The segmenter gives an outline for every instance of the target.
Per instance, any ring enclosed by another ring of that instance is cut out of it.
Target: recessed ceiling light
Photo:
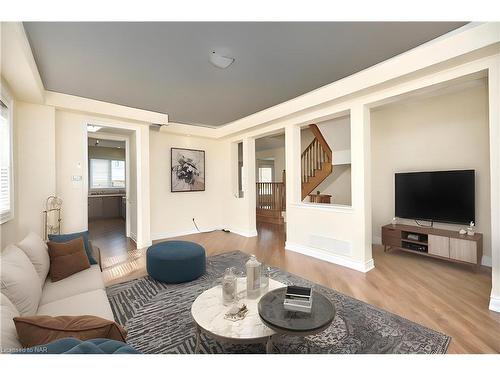
[[[224,69],[230,66],[235,60],[236,59],[217,54],[215,51],[212,51],[209,58],[210,62],[215,66],[219,68]]]
[[[87,131],[90,132],[96,132],[102,128],[101,126],[91,125],[87,125]]]

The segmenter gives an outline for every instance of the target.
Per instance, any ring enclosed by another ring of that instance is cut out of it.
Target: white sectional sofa
[[[75,315],[92,315],[113,321],[114,317],[106,294],[101,272],[100,265],[93,265],[88,269],[77,273],[57,282],[52,282],[48,276],[50,261],[46,245],[42,239],[34,233],[31,233],[17,245],[10,245],[5,248],[0,255],[1,303],[1,322],[0,352],[11,352],[21,347],[16,331],[14,323],[12,319],[17,316],[50,315],[48,316]],[[94,246],[93,250],[94,254],[99,251]],[[94,258],[99,259],[99,255]]]

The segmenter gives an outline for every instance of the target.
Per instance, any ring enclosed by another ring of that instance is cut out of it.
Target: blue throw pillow
[[[81,232],[68,234],[55,235],[57,234],[49,234],[49,240],[58,243],[63,243],[77,238],[82,237],[84,244],[85,250],[90,264],[93,265],[97,264],[96,260],[92,256],[88,235],[88,231]]]

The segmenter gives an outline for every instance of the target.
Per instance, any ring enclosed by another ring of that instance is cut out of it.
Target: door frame
[[[86,140],[86,148],[87,152],[86,157],[86,178],[87,182],[84,189],[88,197],[90,190],[90,182],[88,178],[90,166],[89,167],[88,148],[88,138],[90,137],[98,139],[106,140],[125,141],[125,154],[126,172],[125,170],[126,177],[125,181],[126,199],[126,237],[130,237],[131,233],[130,200],[130,137],[126,135],[118,134],[112,134],[104,132],[102,133],[96,132],[90,133],[86,131],[87,135]],[[87,222],[88,220],[88,208],[87,210]],[[104,125],[103,128],[107,128]],[[109,128],[113,126],[107,126]]]
[[[122,129],[129,133],[131,144],[134,136],[135,152],[131,153],[131,160],[136,160],[136,201],[135,203],[136,213],[134,216],[132,208],[130,215],[131,219],[135,219],[135,228],[131,220],[129,220],[131,226],[130,236],[136,243],[138,249],[140,249],[151,246],[150,217],[149,155],[149,126],[145,123],[132,123],[125,121],[105,119],[89,116],[82,121],[83,133],[84,157],[87,161],[83,163],[83,184],[82,195],[88,193],[88,146],[87,148],[88,138],[87,125],[92,125],[110,128]],[[88,209],[83,209],[83,221],[88,224]],[[87,203],[87,194],[81,198]]]

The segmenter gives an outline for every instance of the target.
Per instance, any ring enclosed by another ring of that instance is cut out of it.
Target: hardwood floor
[[[121,218],[111,218],[109,219],[97,219],[89,220],[88,226],[89,230],[89,239],[101,250],[102,264],[103,268],[107,268],[133,259],[135,253],[137,254],[135,242],[129,238],[126,237],[126,226],[125,221]]]
[[[270,224],[258,224],[259,237],[247,238],[231,233],[225,233],[220,231],[183,236],[177,238],[196,242],[205,247],[208,256],[228,251],[239,250],[255,255],[265,263],[298,275],[433,329],[450,335],[452,339],[448,353],[500,353],[500,313],[491,312],[488,308],[491,280],[491,269],[483,268],[476,273],[469,267],[396,251],[384,253],[382,246],[374,245],[373,250],[375,269],[365,274],[343,267],[284,250],[284,233],[281,226]],[[104,248],[108,242],[113,249],[102,249],[105,254],[121,259],[120,263],[106,268],[103,273],[107,285],[128,280],[145,275],[145,250],[127,250],[130,243],[124,242],[125,246],[119,251],[118,239],[106,241],[91,231],[93,239]],[[98,225],[98,230],[106,236],[105,225]]]

